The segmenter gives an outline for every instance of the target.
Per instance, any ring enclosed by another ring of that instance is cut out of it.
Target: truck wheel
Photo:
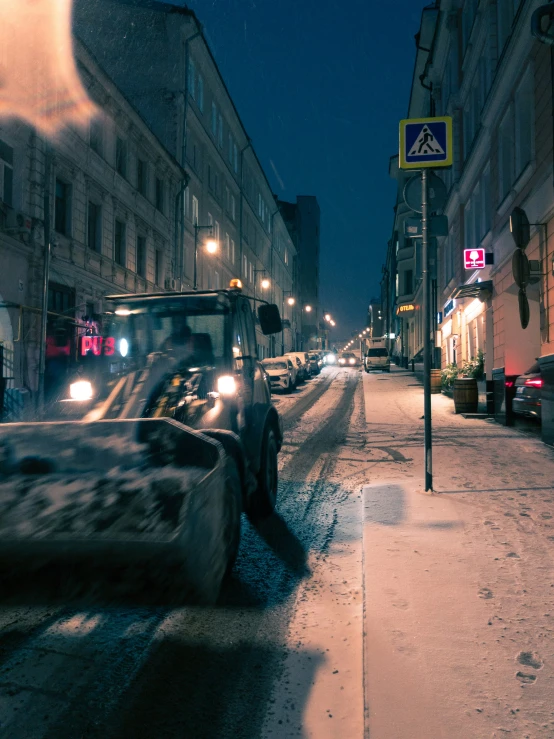
[[[225,520],[225,530],[224,535],[227,552],[227,564],[225,573],[225,577],[229,576],[236,560],[240,544],[241,528],[242,493],[240,476],[235,461],[228,457],[226,463],[225,500],[226,511]]]
[[[276,504],[278,480],[277,442],[274,430],[269,426],[266,431],[262,448],[262,455],[259,474],[258,475],[258,486],[252,498],[248,513],[250,518],[254,521],[268,518],[273,512]]]

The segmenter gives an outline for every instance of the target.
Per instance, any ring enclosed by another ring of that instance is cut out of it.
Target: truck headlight
[[[217,381],[217,388],[220,395],[227,396],[231,396],[235,394],[237,389],[236,384],[235,378],[229,375],[225,375],[219,377]]]
[[[81,401],[86,400],[90,400],[93,395],[93,391],[92,384],[88,381],[78,381],[70,384],[69,391],[71,399]]]

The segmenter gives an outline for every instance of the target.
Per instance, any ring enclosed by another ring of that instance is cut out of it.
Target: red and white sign
[[[477,248],[473,249],[464,249],[464,263],[465,269],[483,269],[485,266],[485,249],[481,248]]]

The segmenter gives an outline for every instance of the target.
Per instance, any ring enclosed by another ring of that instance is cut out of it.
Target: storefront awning
[[[489,280],[457,286],[450,297],[455,299],[474,298],[483,298],[486,291],[492,295],[493,288],[493,284],[492,280]]]

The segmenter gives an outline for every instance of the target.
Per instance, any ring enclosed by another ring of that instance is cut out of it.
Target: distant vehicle
[[[290,357],[283,356],[274,358],[262,360],[262,366],[269,376],[272,390],[283,390],[286,392],[292,392],[296,387],[296,382],[297,370]]]
[[[356,366],[359,364],[359,360],[353,352],[343,352],[340,357],[338,361],[340,365],[345,366],[343,365],[352,366]]]
[[[334,353],[333,352],[329,352],[324,355],[324,361],[325,365],[332,365],[336,364],[336,357]]]
[[[368,373],[374,370],[380,370],[390,372],[390,357],[387,348],[384,346],[370,347],[366,352],[364,359],[364,367],[366,372]]]
[[[515,382],[516,392],[512,407],[514,414],[524,416],[535,418],[541,421],[541,400],[543,383],[540,366],[537,361],[528,371],[518,377]]]
[[[299,379],[302,382],[309,378],[311,375],[310,366],[310,362],[309,357],[307,352],[287,352],[284,356],[295,356],[300,360],[301,368]]]
[[[316,351],[308,352],[310,364],[311,374],[314,375],[318,375],[320,372],[323,365],[320,353]]]

